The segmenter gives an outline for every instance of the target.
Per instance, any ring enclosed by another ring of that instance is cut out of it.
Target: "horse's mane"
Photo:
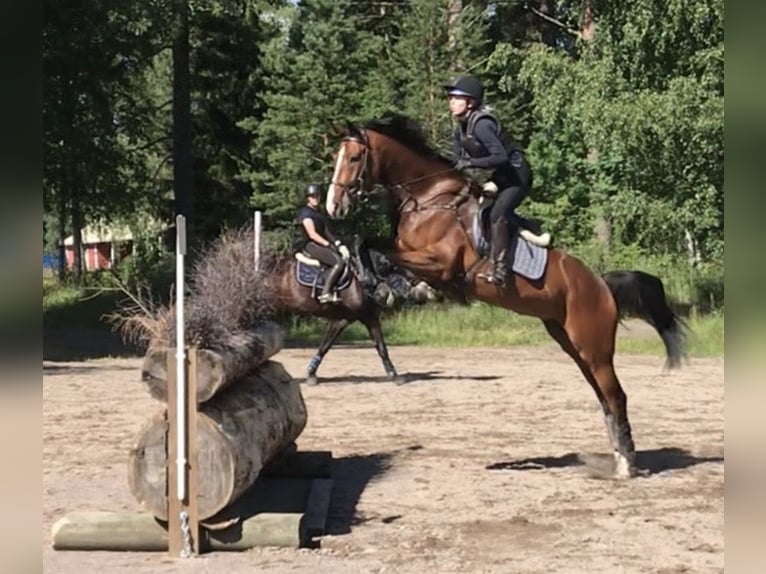
[[[363,127],[390,137],[413,151],[426,158],[449,162],[450,160],[439,153],[430,146],[420,124],[406,116],[395,112],[388,112],[379,118],[370,120]]]

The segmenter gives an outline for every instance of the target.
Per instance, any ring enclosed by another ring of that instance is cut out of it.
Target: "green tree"
[[[63,0],[59,2],[46,2],[44,6],[43,40],[44,96],[43,104],[44,154],[44,209],[56,214],[60,241],[69,231],[75,235],[75,274],[79,276],[82,270],[80,258],[80,230],[89,221],[99,219],[109,220],[131,212],[140,201],[144,191],[130,176],[142,170],[147,103],[134,88],[143,68],[160,46],[160,23],[163,19],[163,5],[152,2],[84,2],[80,0]]]
[[[254,137],[250,152],[252,167],[242,171],[242,178],[253,186],[252,207],[264,211],[264,223],[268,228],[289,227],[297,207],[303,200],[303,189],[312,181],[327,181],[331,166],[331,155],[337,143],[331,131],[346,121],[359,121],[368,112],[360,95],[366,89],[377,66],[380,44],[373,35],[362,30],[350,9],[351,1],[306,0],[297,7],[281,12],[278,19],[285,27],[285,34],[270,40],[263,48],[263,63],[268,82],[262,98],[267,108],[263,118],[251,117],[239,124]]]

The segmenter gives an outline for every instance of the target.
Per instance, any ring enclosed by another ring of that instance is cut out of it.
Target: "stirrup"
[[[336,292],[324,294],[318,296],[317,299],[320,303],[336,303],[340,301],[340,298]]]
[[[494,268],[491,272],[487,273],[481,273],[477,275],[486,281],[486,282],[499,285],[504,286],[507,280],[507,272],[504,274],[498,274]]]
[[[497,276],[493,273],[482,274],[483,273],[478,275],[479,277],[483,279],[488,283],[495,284],[500,286],[504,286],[507,280],[507,277],[503,277]]]
[[[540,235],[537,235],[527,229],[521,229],[518,234],[524,239],[530,243],[541,247],[545,247],[549,245],[551,237],[549,233],[546,232]]]

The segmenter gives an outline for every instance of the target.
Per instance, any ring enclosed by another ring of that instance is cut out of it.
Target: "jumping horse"
[[[540,318],[547,332],[576,363],[600,402],[614,455],[616,477],[627,478],[636,476],[635,448],[627,411],[627,397],[618,379],[613,362],[617,329],[622,313],[630,313],[652,324],[665,342],[668,368],[677,367],[684,352],[684,327],[669,308],[660,280],[642,272],[622,272],[601,277],[579,259],[559,248],[533,246],[517,235],[511,239],[511,251],[539,270],[523,276],[521,271],[510,274],[504,287],[486,282],[478,276],[487,272],[490,264],[477,247],[482,237],[479,219],[481,191],[477,182],[468,180],[453,168],[451,162],[429,147],[418,125],[404,116],[390,114],[361,126],[349,124],[341,129],[342,138],[334,158],[334,173],[326,198],[326,209],[331,218],[343,218],[354,201],[369,197],[376,184],[383,187],[388,198],[394,205],[392,227],[396,233],[376,244],[396,265],[409,269],[436,288],[462,293],[466,299],[476,299],[523,314]]]

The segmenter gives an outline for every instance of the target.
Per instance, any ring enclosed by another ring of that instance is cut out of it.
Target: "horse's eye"
[[[350,157],[349,160],[350,163],[354,163],[359,162],[361,158],[361,154],[357,154]]]

